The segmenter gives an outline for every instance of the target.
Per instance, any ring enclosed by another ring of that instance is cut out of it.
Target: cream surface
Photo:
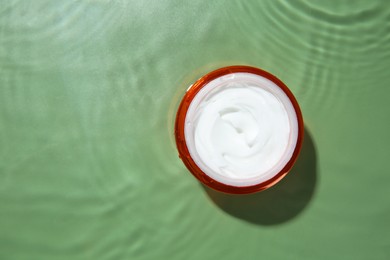
[[[185,136],[188,149],[195,162],[207,175],[225,184],[236,186],[247,186],[262,182],[273,177],[283,168],[290,158],[295,147],[297,136],[297,125],[295,112],[286,94],[273,82],[263,77],[254,74],[244,73],[233,73],[209,82],[193,99],[186,116]]]

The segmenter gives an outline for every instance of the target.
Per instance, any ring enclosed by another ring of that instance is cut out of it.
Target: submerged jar
[[[209,187],[222,192],[236,194],[245,194],[260,191],[268,188],[280,181],[291,169],[299,154],[303,139],[303,121],[299,105],[291,92],[284,83],[270,73],[257,68],[246,66],[230,66],[215,70],[205,75],[198,80],[188,89],[181,102],[177,112],[175,126],[175,139],[180,158],[191,173],[201,182]]]

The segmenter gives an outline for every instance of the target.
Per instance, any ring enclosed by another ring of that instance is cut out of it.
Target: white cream
[[[274,83],[266,78],[250,73],[234,73],[215,79],[204,86],[192,101],[186,116],[185,133],[186,143],[191,156],[200,169],[212,178],[227,185],[238,186],[248,186],[263,182],[273,177],[284,167],[291,157],[297,141],[297,120],[294,108],[286,94]]]

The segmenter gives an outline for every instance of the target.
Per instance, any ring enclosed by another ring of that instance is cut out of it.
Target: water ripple
[[[349,4],[340,3],[333,6],[327,5],[321,6],[322,2],[284,1],[267,1],[262,3],[256,8],[246,3],[242,3],[239,7],[240,13],[246,13],[249,19],[235,19],[236,24],[251,37],[253,45],[265,42],[264,47],[272,58],[278,60],[271,68],[284,80],[288,83],[293,81],[292,89],[303,102],[314,102],[319,110],[325,111],[334,106],[340,106],[341,103],[335,104],[334,96],[341,96],[345,98],[351,95],[350,91],[343,85],[356,83],[356,93],[366,92],[365,83],[373,80],[365,76],[370,73],[385,76],[386,70],[384,66],[372,66],[373,62],[379,59],[390,59],[388,47],[390,43],[389,30],[389,12],[384,3],[363,1],[351,8]],[[262,24],[263,28],[254,29],[253,24]],[[365,73],[356,73],[365,69]]]
[[[87,54],[89,48],[96,48],[96,41],[105,37],[109,34],[109,29],[116,24],[121,22],[121,17],[124,12],[118,12],[115,3],[109,4],[105,4],[97,2],[93,3],[79,3],[78,1],[54,2],[49,3],[45,2],[34,3],[32,2],[20,1],[11,6],[7,15],[0,16],[0,36],[0,44],[3,48],[0,51],[0,56],[3,64],[15,64],[16,60],[18,66],[40,66],[44,65],[49,66],[57,62],[57,58],[66,55],[70,55],[73,59],[77,59],[81,58]],[[46,15],[36,15],[43,12]]]
[[[288,238],[303,225],[315,227],[324,215],[323,208],[330,208],[325,223],[346,226],[351,233],[358,225],[360,234],[372,234],[370,219],[352,222],[353,215],[362,199],[381,199],[386,189],[385,181],[386,165],[380,163],[386,156],[386,135],[389,131],[387,110],[390,55],[390,1],[272,1],[185,1],[136,1],[116,0],[24,1],[10,0],[0,3],[0,214],[0,258],[19,259],[166,259],[204,259],[205,251],[210,258],[249,259],[259,255],[272,256],[273,245],[289,249],[294,246]],[[215,68],[236,63],[264,68],[276,75],[290,87],[296,96],[319,147],[319,171],[321,178],[316,201],[298,218],[276,229],[250,226],[222,212],[212,204],[178,158],[173,137],[173,127],[177,106],[187,87],[202,75]],[[335,202],[341,202],[336,209],[343,209],[350,201],[356,201],[355,211],[340,211],[334,216]],[[373,187],[369,195],[360,192],[368,184],[359,180],[369,180]],[[302,259],[301,250],[279,250],[278,252],[295,252],[293,258]],[[324,235],[332,239],[340,230],[336,228]],[[366,255],[376,251],[374,239]],[[308,240],[318,232],[307,229]],[[336,200],[347,192],[350,200]],[[343,252],[357,252],[352,245]],[[232,250],[231,245],[239,245],[241,250]],[[384,206],[371,203],[372,209]],[[372,171],[379,178],[369,178]],[[18,252],[22,255],[10,256]]]

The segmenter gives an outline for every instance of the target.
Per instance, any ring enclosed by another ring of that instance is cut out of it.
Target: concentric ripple
[[[221,1],[199,0],[190,1],[97,0],[0,0],[0,259],[171,259],[305,259],[309,257],[329,259],[384,259],[388,254],[389,186],[388,162],[389,135],[390,2],[386,0],[326,1]],[[259,67],[279,77],[292,91],[301,106],[306,127],[311,137],[291,176],[269,193],[245,202],[225,196],[215,204],[178,158],[173,142],[173,123],[177,106],[186,89],[199,77],[216,68],[236,64],[244,64]]]

